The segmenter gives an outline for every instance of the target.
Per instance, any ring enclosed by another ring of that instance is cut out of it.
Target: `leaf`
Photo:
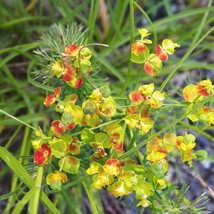
[[[104,148],[109,148],[111,141],[110,143],[110,139],[106,133],[102,132],[99,132],[95,134],[95,141],[101,143]]]
[[[69,173],[73,174],[77,174],[80,166],[80,162],[79,159],[73,156],[68,156],[64,157],[60,159],[58,164],[59,164],[61,170],[62,170]]]
[[[81,138],[85,143],[89,143],[90,142],[95,141],[94,136],[94,132],[89,129],[85,128],[84,128],[81,133]]]

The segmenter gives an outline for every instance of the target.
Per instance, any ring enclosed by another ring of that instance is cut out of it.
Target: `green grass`
[[[134,90],[142,82],[146,83],[152,81],[162,90],[170,90],[173,86],[173,80],[178,75],[187,74],[192,83],[196,82],[205,77],[204,73],[209,70],[212,74],[214,67],[214,63],[206,60],[214,47],[213,26],[213,19],[214,9],[213,2],[209,0],[208,5],[198,6],[194,0],[188,2],[182,10],[176,13],[172,11],[174,1],[166,0],[161,1],[157,4],[151,3],[157,1],[140,1],[126,0],[110,1],[88,0],[80,1],[76,0],[60,1],[51,0],[47,1],[31,1],[28,5],[20,0],[12,0],[10,4],[3,0],[0,4],[0,106],[0,157],[6,165],[0,170],[0,182],[5,184],[4,191],[0,192],[0,199],[7,204],[3,213],[18,213],[22,211],[33,195],[37,192],[39,201],[39,192],[33,187],[34,181],[32,176],[36,169],[32,164],[32,150],[30,142],[32,132],[40,126],[45,127],[50,121],[51,113],[43,105],[43,99],[47,93],[53,91],[53,87],[49,85],[43,85],[41,79],[34,79],[33,73],[38,63],[32,51],[40,46],[38,40],[42,33],[48,30],[53,23],[71,24],[75,21],[83,24],[84,29],[88,29],[88,43],[100,43],[109,45],[109,47],[94,46],[94,59],[99,65],[101,69],[100,75],[110,78],[113,94],[125,95],[127,89]],[[142,26],[142,20],[146,23],[143,27],[151,31],[155,43],[159,43],[164,38],[170,38],[181,44],[181,48],[174,57],[165,64],[165,70],[157,76],[148,78],[143,72],[143,67],[132,63],[129,59],[130,42],[138,38],[137,28]],[[81,213],[84,194],[80,186],[82,183],[93,213],[104,213],[101,201],[97,199],[99,192],[93,192],[88,186],[88,176],[76,176],[76,179],[69,182],[57,196],[51,202],[45,192],[45,186],[41,195],[42,207],[54,213],[63,213],[65,205],[71,213]],[[180,115],[176,119],[172,116],[168,116],[173,122],[158,132],[152,138],[175,126],[177,130],[192,129],[197,133],[213,141],[213,137],[206,132],[206,127],[196,128],[191,125],[187,127],[181,122],[186,115]],[[148,140],[147,139],[125,153],[122,158],[134,153],[145,144]],[[103,2],[105,10],[100,13],[99,6]],[[213,97],[203,101],[213,103]],[[19,198],[18,207],[13,208]],[[165,11],[163,16],[159,15],[160,11]],[[213,161],[214,157],[210,154],[209,159]],[[73,206],[72,197],[77,205]],[[186,79],[184,84],[190,82]],[[12,175],[10,179],[7,178]]]

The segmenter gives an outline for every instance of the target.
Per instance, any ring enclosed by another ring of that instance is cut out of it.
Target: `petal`
[[[180,45],[176,43],[175,43],[168,39],[164,39],[162,43],[162,46],[165,51],[169,54],[172,55],[173,54],[175,50],[173,50],[177,47],[180,47]]]
[[[119,175],[119,174],[121,170],[121,166],[120,161],[114,158],[112,158],[108,159],[105,163],[105,165],[103,165],[103,168],[106,173],[110,175]]]
[[[57,87],[56,89],[55,87],[54,93],[56,97],[57,98],[58,98],[61,92],[61,87]]]
[[[58,77],[59,78],[62,74],[64,70],[64,68],[62,62],[63,61],[56,61],[52,66],[52,73]]]
[[[140,34],[142,39],[147,36],[150,35],[149,31],[147,29],[141,28],[139,29],[138,30],[139,34]]]
[[[54,94],[51,94],[47,96],[44,101],[43,104],[47,107],[53,104],[56,100],[56,98]]]
[[[160,45],[157,45],[156,48],[156,55],[161,59],[159,60],[166,61],[168,60],[168,56],[165,51],[164,51]]]
[[[63,134],[65,131],[65,127],[61,122],[60,120],[56,120],[52,122],[51,125],[51,130],[56,134]]]
[[[145,46],[142,42],[138,41],[136,41],[132,44],[131,48],[131,52],[136,55],[138,55],[142,53],[146,50],[146,44]]]
[[[80,88],[83,82],[83,80],[84,79],[80,78],[76,80],[74,84],[74,88]]]
[[[66,46],[64,50],[64,53],[72,57],[78,56],[76,55],[78,54],[81,47],[82,46],[80,46],[73,44],[69,44],[71,45]]]
[[[197,89],[197,87],[195,85],[191,84],[189,85],[184,88],[182,94],[183,92],[183,96],[186,101],[190,102],[194,102],[199,96]]]
[[[129,94],[129,98],[133,104],[134,103],[136,105],[140,105],[144,100],[144,98],[141,92],[139,91],[133,91]]]
[[[35,151],[34,156],[34,162],[39,165],[43,164],[45,162],[46,158],[44,155],[43,149],[39,149]]]
[[[65,70],[65,75],[64,73],[63,79],[65,82],[69,82],[73,79],[74,75],[74,72],[72,67],[71,66],[67,66]]]

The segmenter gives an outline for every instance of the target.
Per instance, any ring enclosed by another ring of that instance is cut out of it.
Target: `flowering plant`
[[[158,124],[165,122],[157,112],[164,108],[164,104],[169,105],[167,99],[170,95],[158,88],[152,81],[148,83],[141,83],[133,90],[126,89],[125,94],[126,100],[120,99],[117,94],[111,94],[111,80],[107,82],[96,83],[94,75],[93,52],[90,48],[94,44],[86,44],[86,40],[82,39],[83,35],[81,26],[74,25],[72,31],[74,35],[68,35],[69,28],[54,25],[50,31],[42,40],[46,49],[41,49],[34,51],[44,62],[43,67],[48,80],[52,82],[53,90],[44,99],[44,106],[54,109],[57,114],[50,123],[49,128],[43,130],[39,128],[35,133],[32,143],[34,150],[34,161],[38,166],[46,169],[44,173],[46,184],[54,191],[59,191],[65,183],[72,182],[76,175],[81,175],[90,178],[89,182],[91,187],[99,190],[105,188],[116,197],[123,197],[134,193],[137,201],[137,206],[150,207],[157,203],[157,196],[173,185],[165,178],[168,171],[168,159],[179,155],[182,161],[188,163],[191,168],[193,159],[204,160],[207,154],[204,150],[195,150],[196,143],[194,135],[190,133],[178,134],[173,130],[177,122],[187,118],[193,122],[199,121],[205,125],[214,125],[214,110],[206,104],[214,94],[214,86],[209,79],[201,81],[194,85],[190,84],[183,88],[183,97],[181,101],[183,105],[180,110],[184,112],[176,122],[171,123],[168,127],[158,132]],[[139,28],[140,39],[134,41],[131,45],[131,62],[142,65],[142,69],[148,76],[154,76],[161,72],[168,55],[171,55],[181,46],[169,39],[164,39],[161,45],[157,45],[153,49],[151,39],[144,39],[150,35],[147,29]],[[59,35],[52,42],[46,43],[46,39],[52,35]]]

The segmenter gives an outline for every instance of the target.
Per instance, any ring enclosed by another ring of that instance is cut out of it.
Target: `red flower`
[[[81,47],[74,44],[69,44],[71,45],[66,46],[64,52],[66,54],[72,57],[74,57],[78,54]]]
[[[78,88],[81,87],[83,81],[82,78],[78,78],[80,79],[77,79],[75,83],[74,88]]]
[[[146,50],[146,45],[144,44],[140,41],[136,41],[132,44],[131,48],[131,52],[136,55],[138,55],[142,53]]]
[[[51,94],[47,96],[44,101],[43,104],[47,107],[53,104],[56,100],[56,98],[54,94]]]
[[[156,48],[156,55],[163,61],[167,61],[168,59],[168,55],[167,54],[160,45],[157,45]]]
[[[63,79],[65,82],[69,82],[73,79],[74,75],[74,74],[73,70],[71,66],[67,66],[65,70],[65,75],[64,73]]]
[[[36,150],[34,154],[34,162],[39,165],[40,165],[46,162],[48,158],[49,158],[51,154],[51,150],[48,144],[43,144],[40,149]]]
[[[65,131],[65,127],[61,121],[60,120],[56,120],[52,122],[51,125],[51,130],[56,134],[63,134]]]
[[[73,123],[69,124],[67,124],[66,127],[67,130],[73,130],[75,128],[75,124]]]
[[[54,94],[50,94],[46,97],[44,101],[44,105],[47,107],[53,104],[59,96],[61,91],[61,88],[59,87],[54,90]]]

